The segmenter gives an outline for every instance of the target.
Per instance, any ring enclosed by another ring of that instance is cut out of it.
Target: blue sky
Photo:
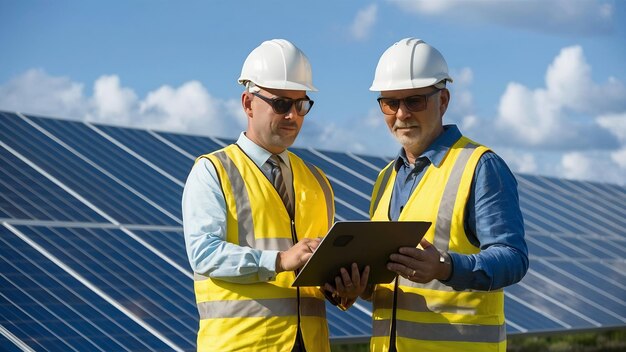
[[[313,65],[314,83],[320,91],[310,95],[316,102],[306,121],[296,145],[385,156],[394,156],[400,147],[388,132],[376,103],[377,93],[368,91],[379,55],[395,41],[411,36],[423,39],[443,52],[453,76],[451,105],[443,121],[457,124],[466,135],[495,149],[516,172],[626,184],[626,1],[563,0],[493,1],[278,1],[22,1],[0,0],[0,109],[112,124],[235,138],[246,125],[239,101],[242,87],[235,83],[247,54],[266,39],[288,38],[305,52]]]

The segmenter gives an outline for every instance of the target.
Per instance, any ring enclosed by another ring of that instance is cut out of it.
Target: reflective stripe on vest
[[[413,339],[431,341],[441,341],[498,343],[506,339],[505,324],[499,325],[478,325],[454,324],[420,323],[398,320],[396,324],[397,337],[408,336]],[[376,320],[373,324],[373,337],[380,336],[388,336],[389,332],[390,320]]]
[[[297,308],[297,301],[291,298],[283,298],[281,299],[265,299],[226,301],[216,301],[202,302],[198,303],[199,314],[201,319],[229,318],[240,317],[267,317],[290,316]],[[300,301],[301,303],[300,312],[302,316],[312,316],[324,318],[326,314],[324,301],[310,297],[302,297]]]

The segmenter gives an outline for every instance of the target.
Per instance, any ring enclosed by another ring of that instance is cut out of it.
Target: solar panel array
[[[193,293],[193,282],[184,247],[180,201],[186,176],[196,156],[221,148],[233,140],[125,128],[0,112],[0,345],[5,350],[93,351],[128,350],[194,350],[198,320]],[[531,260],[529,272],[521,282],[504,290],[508,334],[526,334],[626,326],[626,188],[615,185],[566,180],[518,174],[517,177]],[[300,148],[289,149],[324,170],[332,183],[336,197],[336,220],[367,219],[371,189],[378,172],[388,162],[378,157]],[[367,341],[371,333],[371,304],[360,300],[348,313],[327,306],[331,338],[335,341]]]

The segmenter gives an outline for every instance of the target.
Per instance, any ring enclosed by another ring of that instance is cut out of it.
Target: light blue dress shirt
[[[524,225],[519,203],[516,180],[504,161],[494,153],[489,152],[482,155],[476,167],[468,201],[465,211],[465,231],[470,242],[482,249],[478,254],[466,255],[449,252],[453,265],[453,272],[446,284],[458,290],[470,289],[491,290],[505,287],[519,281],[525,274],[529,266],[527,245],[524,239]],[[390,207],[390,219],[397,220],[403,207],[428,168],[440,165],[448,151],[462,135],[456,125],[445,125],[443,133],[416,159],[416,164],[410,165],[403,149],[399,153],[394,165],[397,172]]]
[[[193,167],[187,179],[184,189],[182,200],[182,209],[184,234],[188,258],[193,271],[206,276],[236,283],[249,283],[270,281],[276,279],[275,264],[278,251],[274,250],[261,250],[234,244],[226,241],[226,206],[224,197],[216,170],[211,161],[203,157]],[[265,162],[273,154],[252,142],[242,131],[236,143],[261,170],[266,177],[271,181],[271,167]],[[280,157],[290,171],[290,163],[286,149]]]

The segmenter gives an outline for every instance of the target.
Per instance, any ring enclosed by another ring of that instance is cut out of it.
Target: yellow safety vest
[[[291,351],[296,338],[297,328],[299,323],[307,351],[330,351],[324,298],[318,288],[312,287],[300,288],[290,287],[295,278],[294,272],[283,272],[277,275],[275,281],[250,284],[235,284],[194,273],[194,287],[200,318],[200,323],[197,342],[199,351]],[[270,182],[261,171],[237,145],[233,144],[213,153],[201,156],[210,160],[217,170],[225,200],[227,216],[227,242],[264,250],[286,250],[294,244],[294,239],[323,237],[334,221],[334,203],[332,190],[328,181],[319,169],[289,152],[289,158],[293,175],[295,219],[291,220],[279,195]]]
[[[473,351],[478,352],[506,350],[506,339],[503,290],[486,291],[472,290],[456,291],[436,280],[421,285],[398,276],[396,308],[396,346],[398,351]],[[470,243],[464,229],[465,210],[475,169],[479,159],[488,149],[462,136],[450,149],[440,166],[430,165],[400,214],[399,221],[431,221],[432,225],[424,238],[441,250],[467,254],[479,253],[479,249]],[[371,342],[371,351],[387,351],[389,347],[394,298],[395,279],[393,283],[376,286],[373,298],[373,332]],[[372,220],[388,220],[392,191],[396,176],[392,161],[379,175],[373,191],[370,213]]]

